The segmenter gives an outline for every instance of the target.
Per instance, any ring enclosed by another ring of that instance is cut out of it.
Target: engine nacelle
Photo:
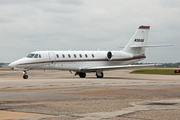
[[[130,54],[122,51],[109,51],[107,54],[107,59],[110,60],[114,60],[127,59],[133,58],[133,55]]]

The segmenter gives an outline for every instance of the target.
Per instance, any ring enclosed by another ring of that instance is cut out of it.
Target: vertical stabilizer
[[[138,55],[142,55],[145,54],[145,47],[131,47],[134,46],[145,46],[147,42],[149,32],[150,26],[140,26],[133,36],[132,37],[128,43],[123,50],[125,52],[132,54],[134,56]]]

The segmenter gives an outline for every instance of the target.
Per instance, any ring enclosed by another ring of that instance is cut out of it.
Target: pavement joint
[[[133,106],[134,107],[130,107],[122,109],[118,111],[108,112],[100,112],[84,114],[74,114],[71,116],[82,117],[84,118],[80,118],[76,120],[92,120],[109,119],[115,117],[121,117],[123,115],[132,113],[140,111],[149,110],[170,110],[179,109],[180,105],[180,99],[176,99],[178,100],[168,100],[164,101],[166,100],[160,101],[150,101],[131,103],[129,104]]]

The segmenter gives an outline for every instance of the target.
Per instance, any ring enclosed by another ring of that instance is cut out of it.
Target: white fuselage
[[[30,53],[35,55],[32,58],[30,58],[26,57],[18,60],[10,64],[9,66],[12,68],[14,67],[16,69],[20,68],[29,70],[34,69],[42,69],[61,70],[67,70],[78,71],[82,70],[81,68],[95,67],[102,66],[110,66],[125,65],[132,64],[145,58],[145,56],[139,56],[135,57],[131,55],[127,55],[122,51],[114,51],[114,53],[118,53],[118,55],[113,55],[111,61],[109,58],[108,60],[107,53],[110,51],[38,51]],[[37,55],[38,53],[38,57],[35,58],[36,53]],[[39,58],[39,57],[40,54],[41,58]]]

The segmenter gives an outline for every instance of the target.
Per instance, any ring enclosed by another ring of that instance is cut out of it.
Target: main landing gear
[[[98,70],[96,73],[97,78],[103,78],[104,75],[103,72]]]
[[[78,75],[79,75],[80,78],[85,78],[86,77],[86,73],[84,72],[77,72],[76,71],[75,76]]]
[[[77,72],[76,71],[75,76],[78,75],[79,75],[80,78],[85,78],[86,77],[86,73],[84,72]],[[103,72],[98,70],[97,72],[96,70],[96,77],[99,78],[103,78],[104,76]]]
[[[23,71],[23,79],[28,79],[28,76],[26,71]]]

